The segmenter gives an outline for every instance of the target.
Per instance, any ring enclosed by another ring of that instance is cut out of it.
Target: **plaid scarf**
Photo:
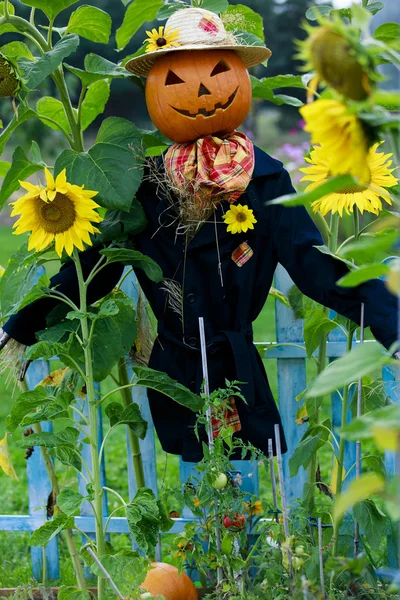
[[[215,201],[226,200],[233,203],[244,193],[252,177],[255,162],[253,145],[250,139],[243,134],[236,131],[223,139],[213,136],[201,138],[192,143],[176,144],[170,147],[165,156],[166,171],[176,192],[185,198],[193,198],[197,204],[208,205]]]

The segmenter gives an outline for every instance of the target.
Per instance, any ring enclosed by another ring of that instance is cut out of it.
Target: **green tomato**
[[[292,564],[294,569],[297,570],[301,568],[302,567],[304,563],[303,559],[302,559],[297,556],[293,556],[292,559]]]
[[[232,553],[233,543],[232,536],[227,533],[228,534],[225,534],[222,540],[221,547],[221,551],[224,555],[228,555]]]
[[[305,552],[304,547],[303,545],[297,545],[295,549],[295,554],[301,556],[299,555],[304,555]]]
[[[212,485],[216,490],[220,490],[226,487],[228,480],[226,474],[221,472],[216,477]]]

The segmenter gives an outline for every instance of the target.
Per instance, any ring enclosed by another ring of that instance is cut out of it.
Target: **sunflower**
[[[55,180],[47,168],[45,168],[46,184],[45,188],[26,182],[20,182],[20,185],[29,192],[14,202],[11,216],[21,215],[17,222],[13,225],[15,229],[14,234],[18,235],[31,231],[28,246],[28,250],[40,251],[46,249],[55,239],[55,249],[60,258],[64,248],[68,255],[72,254],[74,247],[84,251],[84,243],[92,245],[90,235],[100,231],[91,223],[99,223],[102,219],[95,209],[100,206],[91,199],[98,193],[66,182],[66,169],[61,172]]]
[[[346,104],[336,100],[328,99],[319,99],[298,109],[306,123],[305,130],[311,133],[311,143],[322,145],[330,158],[330,171],[332,175],[343,174],[350,174],[358,178],[362,185],[368,183],[370,176],[367,161],[369,143],[361,122],[355,113],[350,112]]]
[[[341,217],[344,210],[348,215],[356,205],[362,214],[364,210],[376,214],[382,210],[381,198],[391,205],[389,192],[385,189],[395,186],[399,180],[391,174],[395,170],[389,168],[392,164],[391,158],[393,154],[386,154],[377,151],[381,143],[377,143],[370,148],[366,162],[369,174],[368,182],[363,185],[351,185],[317,200],[312,203],[314,212],[320,211],[324,217],[329,211],[338,212]],[[310,154],[310,158],[305,159],[311,166],[300,169],[305,175],[301,181],[312,181],[305,191],[309,191],[319,186],[328,180],[331,175],[331,166],[330,155],[325,147],[316,147]]]
[[[227,230],[233,234],[243,232],[247,232],[248,229],[254,229],[254,223],[257,222],[253,214],[253,210],[248,208],[248,206],[239,204],[237,205],[233,205],[225,214],[223,218],[226,224],[228,225]]]
[[[170,28],[166,28],[164,31],[164,26],[160,26],[158,30],[154,28],[152,31],[145,31],[149,37],[145,40],[145,44],[147,41],[146,52],[151,52],[163,49],[174,47],[179,47],[180,45],[177,41],[179,38],[179,32]]]
[[[244,505],[245,510],[246,514],[250,517],[255,517],[259,515],[263,512],[262,504],[260,500],[257,500],[253,502],[245,502]]]
[[[322,21],[325,25],[314,27],[306,25],[305,29],[309,35],[307,39],[296,43],[300,51],[296,57],[305,62],[304,70],[308,72],[315,71],[318,77],[331,87],[348,98],[358,101],[364,100],[372,91],[367,71],[374,68],[367,53],[363,52],[357,35],[352,34],[351,29],[344,28],[338,23],[330,23]]]

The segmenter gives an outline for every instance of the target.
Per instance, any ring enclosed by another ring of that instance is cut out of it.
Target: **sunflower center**
[[[362,192],[369,188],[364,186],[360,186],[353,184],[355,185],[348,185],[337,191],[338,194],[352,194]]]
[[[161,37],[157,39],[156,43],[158,47],[162,47],[166,45],[167,44],[167,40],[165,38]]]
[[[64,194],[57,193],[53,201],[47,203],[39,199],[39,218],[41,226],[49,233],[55,234],[64,232],[74,225],[76,218],[76,214],[73,201]]]
[[[238,212],[236,218],[238,222],[245,222],[247,218],[244,212]]]

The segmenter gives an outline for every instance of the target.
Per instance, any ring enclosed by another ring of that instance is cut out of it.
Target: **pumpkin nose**
[[[199,88],[198,97],[200,97],[204,95],[211,95],[211,93],[206,87],[203,83],[201,83]]]

